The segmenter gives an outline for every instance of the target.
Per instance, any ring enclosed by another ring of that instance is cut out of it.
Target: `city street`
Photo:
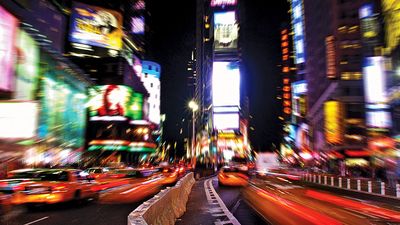
[[[68,202],[51,205],[41,205],[30,207],[19,206],[15,209],[7,216],[7,220],[5,224],[11,225],[32,224],[56,224],[65,225],[74,224],[78,225],[87,224],[93,224],[106,225],[110,224],[123,225],[127,224],[127,217],[135,208],[158,192],[164,187],[161,183],[161,177],[156,177],[144,181],[140,179],[129,179],[129,184],[125,184],[101,191],[98,200],[87,201],[78,203],[74,202]]]

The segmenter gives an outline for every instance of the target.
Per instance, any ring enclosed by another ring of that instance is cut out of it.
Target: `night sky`
[[[280,106],[276,101],[277,89],[281,81],[278,65],[280,61],[280,29],[282,22],[288,22],[290,17],[287,13],[289,6],[286,0],[276,0],[272,1],[260,0],[241,0],[240,28],[242,57],[243,62],[242,81],[246,87],[246,91],[250,99],[251,126],[256,129],[249,134],[253,148],[258,151],[265,151],[269,149],[272,143],[278,144],[280,128],[279,121]],[[195,45],[195,24],[196,0],[166,1],[148,0],[146,6],[151,15],[151,20],[147,21],[151,30],[147,36],[147,59],[157,61],[162,66],[161,81],[162,85],[161,96],[161,112],[166,113],[167,119],[165,125],[165,137],[168,142],[178,141],[178,149],[183,138],[187,137],[188,119],[182,122],[182,118],[190,118],[191,113],[186,106],[191,97],[187,68],[187,64]],[[182,127],[183,133],[179,134]]]

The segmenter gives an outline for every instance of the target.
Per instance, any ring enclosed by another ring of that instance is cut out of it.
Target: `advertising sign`
[[[326,70],[327,78],[332,79],[336,78],[336,54],[334,38],[333,36],[329,36],[325,38],[326,57]]]
[[[33,138],[36,134],[38,122],[38,107],[37,103],[29,102],[0,102],[0,138]]]
[[[14,16],[8,12],[2,7],[0,5],[0,90],[11,91],[13,90],[13,80],[12,78],[14,70],[14,44],[16,31],[17,23],[18,22]]]
[[[237,4],[237,0],[211,0],[211,7],[221,6],[225,6],[230,5],[228,6],[235,5]]]
[[[145,28],[145,24],[143,15],[138,17],[132,17],[131,21],[131,25],[132,33],[137,34],[144,34]]]
[[[366,112],[367,122],[367,126],[370,128],[390,128],[392,125],[391,121],[391,117],[390,112],[382,110],[379,110],[375,111],[368,111]]]
[[[295,63],[297,64],[304,63],[305,61],[305,55],[304,38],[303,7],[303,0],[292,0],[292,5],[291,3],[292,11],[292,22],[294,29],[294,34],[293,39],[295,50]]]
[[[213,117],[214,121],[214,128],[218,130],[224,130],[235,129],[239,129],[239,114],[237,113],[224,113],[218,114],[220,113],[214,113]]]
[[[294,96],[298,96],[304,94],[308,93],[307,92],[307,82],[304,80],[300,80],[302,81],[293,82],[292,85],[292,92]]]
[[[343,115],[344,112],[342,103],[341,103],[337,101],[327,101],[324,105],[324,109],[325,129],[325,137],[327,142],[331,144],[341,144],[343,140],[343,125],[342,121]]]
[[[385,41],[386,47],[390,50],[391,50],[397,47],[399,43],[400,39],[400,14],[398,10],[399,10],[400,6],[400,2],[391,0],[382,0],[381,5],[382,5],[382,9],[385,22]]]
[[[85,112],[86,95],[74,86],[62,79],[62,81],[55,73],[45,73],[45,77],[41,81],[42,90],[43,94],[41,98],[41,102],[38,133],[39,138],[44,139],[50,139],[56,142],[69,144],[75,147],[81,147],[83,143],[84,133],[86,122],[86,110]]]
[[[70,30],[69,39],[71,42],[94,46],[116,50],[120,50],[122,46],[122,37],[123,33],[122,28],[122,15],[118,12],[111,10],[75,2],[72,9],[70,25]]]
[[[34,91],[37,86],[39,69],[38,70],[39,62],[39,49],[36,42],[25,31],[19,30],[17,37],[17,56],[16,73],[17,77],[16,82],[16,89],[14,98],[20,100],[34,100]]]
[[[222,12],[214,13],[214,47],[215,51],[222,50],[226,50],[233,49],[237,48],[238,38],[238,24],[237,24],[235,11],[228,11],[226,12]]]
[[[102,86],[96,86],[89,89],[89,104],[88,102],[90,120],[94,121],[95,120],[111,121],[114,120],[126,120],[127,118],[134,119],[142,119],[143,95],[139,93],[135,93],[130,87],[119,85],[104,85]]]
[[[240,106],[240,72],[237,63],[225,62],[213,62],[212,83],[212,93],[213,105],[214,107],[223,106]]]
[[[387,99],[386,98],[386,80],[384,72],[384,61],[382,56],[376,56],[374,57],[368,57],[364,59],[363,72],[364,82],[365,96],[367,104],[372,104],[385,103]]]

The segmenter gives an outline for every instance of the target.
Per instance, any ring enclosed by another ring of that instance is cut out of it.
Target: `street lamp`
[[[192,111],[192,133],[191,150],[191,154],[192,158],[194,155],[195,143],[195,113],[198,109],[199,107],[195,101],[193,100],[191,100],[188,105],[189,107]]]

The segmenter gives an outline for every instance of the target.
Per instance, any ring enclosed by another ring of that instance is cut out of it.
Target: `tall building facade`
[[[339,158],[351,158],[352,152],[362,152],[367,146],[367,135],[363,75],[363,56],[361,24],[359,14],[360,7],[370,1],[364,0],[351,1],[343,0],[291,0],[291,8],[293,35],[293,42],[295,53],[295,62],[297,69],[296,80],[302,84],[305,98],[305,108],[303,113],[296,112],[296,87],[292,85],[293,107],[294,119],[298,114],[302,118],[301,114],[305,115],[302,120],[296,121],[297,127],[292,132],[296,139],[296,146],[303,155],[306,162],[314,158],[325,157],[327,152],[331,152]]]
[[[243,157],[248,155],[249,145],[247,137],[248,115],[248,99],[244,97],[243,90],[241,90],[241,79],[244,79],[241,73],[241,67],[239,39],[239,2],[235,1],[231,1],[213,0],[209,1],[203,0],[197,0],[196,52],[196,74],[195,99],[199,104],[199,109],[196,115],[196,155],[210,157],[214,164],[221,164],[229,162],[233,156]]]

